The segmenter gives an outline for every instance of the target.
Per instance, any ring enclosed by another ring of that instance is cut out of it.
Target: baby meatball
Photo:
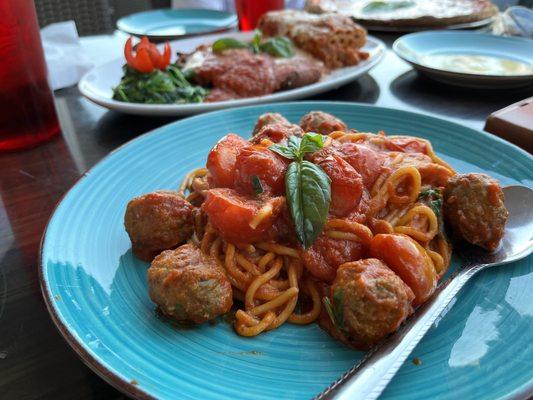
[[[301,128],[306,132],[313,132],[323,134],[325,135],[335,131],[346,131],[347,127],[345,123],[339,119],[332,115],[324,112],[317,111],[313,111],[303,116],[300,122]]]
[[[286,124],[288,125],[276,123],[263,126],[250,140],[251,143],[256,144],[262,144],[264,140],[267,140],[274,143],[281,143],[286,144],[290,136],[296,136],[301,137],[304,133],[302,129],[298,125],[290,124]]]
[[[183,243],[193,234],[193,223],[192,212],[194,207],[175,192],[167,191],[157,191],[134,198],[128,203],[124,219],[125,228],[131,240],[133,253],[141,260],[150,262],[161,251],[173,248]]]
[[[452,227],[456,234],[471,243],[490,251],[496,250],[503,235],[508,212],[504,204],[504,195],[499,183],[494,179],[484,174],[469,173],[471,174],[457,175],[451,178],[444,192],[444,213],[446,220]]]
[[[380,260],[371,258],[343,264],[339,268],[335,279],[331,287],[331,309],[334,321],[334,327],[338,330],[337,335],[350,345],[358,349],[364,350],[371,347],[387,335],[395,331],[400,325],[412,312],[412,303],[414,295],[410,288],[391,270]]]
[[[179,321],[188,321],[201,324],[229,311],[232,305],[232,289],[223,269],[213,257],[203,254],[197,246],[190,244],[185,244],[174,250],[168,250],[163,252],[154,259],[148,271],[149,295],[153,302],[157,304],[164,314]]]
[[[289,126],[292,124],[284,117],[278,113],[265,113],[260,116],[257,121],[253,131],[251,135],[256,135],[262,128],[268,125],[276,124]]]

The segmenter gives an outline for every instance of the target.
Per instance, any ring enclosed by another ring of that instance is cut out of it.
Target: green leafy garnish
[[[157,69],[149,73],[140,73],[126,66],[123,68],[124,74],[118,86],[113,89],[113,99],[133,103],[158,104],[187,103],[193,103],[202,102],[208,92],[205,88],[191,84],[179,68],[171,65],[164,71]]]
[[[232,38],[221,38],[223,39],[219,39],[212,44],[212,51],[217,54],[230,49],[244,48],[248,48],[249,46],[248,44],[239,40]]]
[[[344,315],[342,303],[343,298],[343,294],[342,290],[338,289],[333,294],[333,305],[330,298],[326,297],[323,298],[323,303],[325,307],[326,311],[332,322],[340,331],[345,332],[344,321]]]
[[[258,195],[262,194],[264,191],[260,180],[258,176],[256,175],[252,175],[251,178],[251,183],[255,194]]]
[[[230,49],[238,49],[243,48],[248,49],[257,54],[262,52],[267,53],[274,57],[290,58],[294,55],[293,44],[291,40],[285,37],[277,37],[269,38],[262,42],[262,31],[256,30],[252,40],[248,43],[232,38],[223,38],[216,41],[212,44],[212,48],[213,52],[218,54]]]
[[[440,217],[443,203],[443,199],[441,191],[437,189],[430,188],[420,193],[419,198],[420,201],[426,204],[430,207],[437,217]]]
[[[254,35],[249,45],[254,53],[258,54],[261,50],[260,51],[260,46],[262,38],[262,34],[261,31],[257,30],[254,33]]]
[[[421,192],[419,195],[418,201],[422,202],[432,209],[435,214],[437,218],[439,230],[439,234],[443,236],[446,240],[447,235],[446,234],[444,220],[442,211],[443,201],[443,196],[441,190],[439,189],[430,188]]]
[[[286,158],[294,160],[289,166],[285,175],[286,198],[293,221],[296,233],[300,242],[306,249],[310,247],[322,231],[327,218],[331,199],[331,180],[321,167],[303,159],[305,154],[319,150],[323,147],[323,136],[313,133],[306,133],[301,140],[294,135],[289,138],[287,146],[276,144],[268,148]]]
[[[362,8],[362,12],[366,13],[394,11],[398,9],[409,8],[416,4],[412,1],[408,0],[394,1],[379,0],[375,0],[368,3]]]
[[[289,58],[293,56],[294,54],[292,41],[286,37],[275,37],[266,40],[259,45],[261,52],[267,53],[274,57]]]

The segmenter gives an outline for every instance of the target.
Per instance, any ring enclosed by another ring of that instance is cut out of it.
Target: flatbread
[[[379,27],[441,27],[482,21],[497,15],[499,9],[489,0],[364,0],[359,1],[349,0],[306,0],[306,11],[315,13],[335,12],[353,17],[358,22],[366,26]]]

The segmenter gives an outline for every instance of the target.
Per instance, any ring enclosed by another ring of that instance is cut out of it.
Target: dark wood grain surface
[[[60,335],[50,319],[42,299],[37,270],[39,245],[42,233],[55,205],[69,188],[83,173],[111,151],[129,140],[176,119],[128,116],[107,110],[91,103],[80,95],[76,87],[56,91],[57,108],[62,128],[61,136],[40,147],[25,151],[0,155],[0,391],[0,399],[116,399],[124,397],[98,377],[81,362]],[[494,111],[531,95],[531,90],[485,92],[439,85],[420,77],[406,64],[389,51],[385,59],[369,74],[339,89],[311,98],[315,100],[335,100],[361,102],[409,110],[439,116],[481,130],[487,116]],[[102,46],[102,51],[106,51],[117,38],[112,36],[100,39],[104,45],[108,41],[110,46]],[[389,46],[395,37],[381,35]]]

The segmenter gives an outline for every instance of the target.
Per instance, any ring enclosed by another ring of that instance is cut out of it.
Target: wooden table
[[[115,399],[125,397],[103,381],[81,362],[60,335],[49,317],[43,302],[37,274],[38,252],[42,233],[55,205],[66,191],[85,172],[111,151],[129,140],[175,119],[163,118],[136,117],[112,112],[93,104],[81,96],[76,87],[56,91],[57,108],[62,128],[62,135],[51,142],[31,150],[0,155],[0,398],[5,399]],[[525,91],[483,92],[442,86],[419,77],[407,64],[388,51],[384,60],[372,71],[355,82],[310,99],[361,102],[431,114],[455,121],[476,129],[481,129],[487,116],[494,111],[531,95]],[[120,55],[117,50],[122,47],[122,37],[117,35],[84,39],[89,52],[109,59]],[[391,35],[379,35],[390,46],[395,37]]]

